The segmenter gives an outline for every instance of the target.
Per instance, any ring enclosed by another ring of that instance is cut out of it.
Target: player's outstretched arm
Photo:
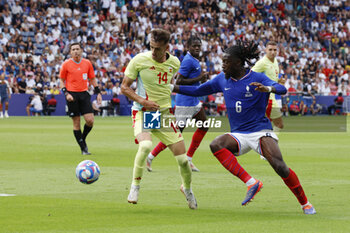
[[[136,94],[134,90],[130,87],[132,84],[134,80],[130,78],[126,77],[124,77],[121,87],[121,90],[122,94],[126,96],[130,99],[137,102],[143,106],[148,110],[154,111],[159,109],[159,105],[156,103],[152,101],[147,100]]]
[[[182,86],[174,85],[173,92],[174,92],[190,96],[204,96],[219,92],[221,90],[215,90],[212,85],[212,83],[211,81],[198,86]]]
[[[202,72],[200,75],[194,78],[187,78],[179,73],[178,72],[176,83],[176,85],[191,85],[198,82],[202,82],[202,83],[206,82],[209,78],[209,74],[206,72]]]
[[[287,90],[286,89],[283,85],[277,83],[273,83],[272,86],[266,86],[261,83],[257,82],[253,82],[248,85],[254,86],[256,87],[255,90],[262,92],[270,92],[281,95],[286,94]]]

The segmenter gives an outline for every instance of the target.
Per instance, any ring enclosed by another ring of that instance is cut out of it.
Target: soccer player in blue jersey
[[[207,72],[202,72],[201,66],[199,60],[201,48],[201,39],[196,36],[191,36],[188,41],[188,46],[189,50],[182,62],[178,74],[176,85],[186,85],[199,86],[201,81],[203,84],[208,78]],[[185,122],[189,119],[193,118],[197,121],[199,120],[203,122],[206,120],[205,112],[200,102],[197,97],[187,96],[188,95],[177,94],[176,97],[175,117],[178,122]],[[193,135],[191,144],[187,152],[187,157],[189,161],[192,171],[199,172],[199,169],[192,163],[192,158],[196,150],[199,146],[208,129],[207,127],[201,127],[196,130]],[[153,159],[162,151],[168,147],[163,142],[159,142],[157,146],[148,154],[146,166],[148,171],[152,172],[151,164]],[[181,132],[184,130],[184,127],[179,127]]]
[[[0,118],[3,118],[5,115],[5,118],[8,118],[9,116],[8,114],[9,100],[11,97],[11,93],[9,84],[7,80],[5,80],[5,74],[1,74],[3,75],[0,75]],[[3,108],[5,108],[5,114],[3,114]]]
[[[223,59],[223,71],[213,79],[198,87],[188,86],[172,86],[174,92],[194,96],[203,96],[219,92],[223,92],[228,112],[228,117],[231,129],[231,132],[220,136],[213,140],[210,146],[212,152],[219,161],[227,170],[247,184],[248,190],[246,196],[242,203],[243,206],[250,202],[263,186],[262,182],[252,178],[241,166],[235,157],[246,153],[252,149],[266,158],[272,167],[297,198],[305,214],[315,214],[316,212],[314,208],[308,200],[299,181],[297,176],[292,169],[289,168],[283,160],[278,144],[278,139],[275,133],[273,132],[271,123],[265,115],[266,107],[268,103],[270,93],[281,94],[286,94],[286,88],[272,80],[262,73],[257,73],[251,70],[247,71],[244,67],[246,62],[251,65],[250,60],[258,57],[257,46],[253,42],[249,43],[244,43],[238,40],[238,44],[227,49],[224,54]]]

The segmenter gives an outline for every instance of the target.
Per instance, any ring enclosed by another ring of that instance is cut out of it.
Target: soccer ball
[[[76,176],[79,180],[81,182],[85,184],[90,184],[98,180],[100,173],[100,169],[98,165],[93,161],[89,160],[85,160],[81,162],[80,162],[76,168]]]

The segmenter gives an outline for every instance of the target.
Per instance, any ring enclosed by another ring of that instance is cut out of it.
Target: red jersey
[[[87,91],[88,89],[88,79],[92,79],[95,78],[95,75],[93,67],[90,61],[84,58],[83,57],[79,63],[78,63],[71,59],[66,60],[62,65],[60,72],[60,78],[64,80],[65,80],[66,89],[69,91],[76,92],[80,92]]]
[[[48,100],[47,103],[49,106],[56,106],[57,104],[57,100],[56,99],[52,99],[52,98]]]

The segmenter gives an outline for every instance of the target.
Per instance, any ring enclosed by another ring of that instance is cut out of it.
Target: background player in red
[[[60,71],[60,76],[61,80],[60,85],[62,91],[66,97],[68,108],[68,113],[73,121],[73,131],[74,135],[83,155],[90,155],[86,142],[86,138],[93,126],[94,120],[93,110],[91,102],[91,95],[87,92],[89,83],[94,86],[98,99],[102,99],[95,77],[94,69],[91,63],[88,59],[82,58],[82,54],[83,50],[80,43],[72,43],[70,46],[70,52],[71,58],[66,60],[63,64]],[[83,132],[81,132],[80,119],[81,114],[84,117],[85,123]]]

